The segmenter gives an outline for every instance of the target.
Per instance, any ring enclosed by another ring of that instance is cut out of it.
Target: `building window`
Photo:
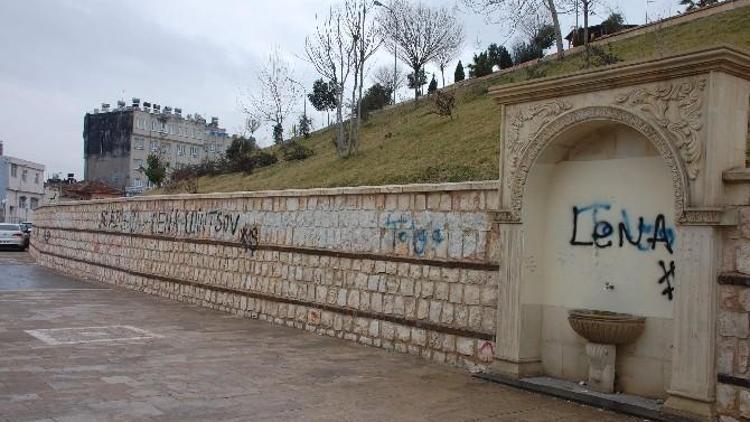
[[[135,169],[139,169],[143,168],[143,160],[141,159],[135,159],[134,162]]]
[[[165,144],[162,144],[162,152],[165,154],[171,154],[171,144],[167,143],[163,143]]]
[[[30,205],[32,210],[36,209],[38,206],[38,199],[36,198],[31,198],[30,201]]]
[[[138,150],[143,150],[144,148],[144,139],[140,137],[136,137],[134,143],[135,143],[135,147],[134,148]]]
[[[15,164],[11,164],[11,177],[17,177],[17,165]]]
[[[212,142],[209,146],[209,151],[214,152],[216,148],[216,145],[213,143]]]
[[[21,177],[23,182],[26,182],[27,180],[28,171],[27,169],[23,169],[22,172],[22,177]]]
[[[199,153],[199,147],[195,146],[191,146],[191,155],[194,157],[198,157]]]
[[[37,184],[39,184],[40,179],[40,175],[39,173],[35,173],[35,179],[34,183]]]
[[[19,198],[18,207],[21,209],[26,209],[26,197],[24,196],[20,196]]]
[[[157,152],[159,148],[159,142],[157,141],[152,140],[150,143],[150,151],[153,152]]]

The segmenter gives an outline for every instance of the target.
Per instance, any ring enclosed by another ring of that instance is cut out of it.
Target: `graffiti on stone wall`
[[[121,210],[111,209],[100,212],[98,227],[102,229],[117,230],[132,233],[168,234],[203,235],[214,233],[225,233],[236,235],[239,227],[240,217],[238,213],[227,212],[219,210],[181,210],[175,209],[167,211],[149,212],[143,212],[136,210]]]
[[[422,256],[429,250],[435,250],[447,239],[442,228],[433,228],[431,223],[425,224],[418,224],[411,215],[403,214],[396,216],[389,214],[386,219],[385,226],[390,234],[392,245],[394,249],[401,244],[406,244],[417,256]]]
[[[673,296],[674,288],[673,284],[675,275],[675,266],[674,261],[669,261],[669,268],[668,270],[664,260],[659,260],[658,263],[662,271],[663,275],[659,278],[658,283],[665,286],[661,294],[667,296],[669,300],[673,300]]]
[[[572,207],[572,233],[569,244],[573,246],[587,246],[599,249],[632,247],[646,253],[663,248],[672,256],[676,239],[676,233],[674,228],[668,226],[664,214],[659,213],[652,220],[640,215],[636,220],[631,217],[626,209],[621,209],[618,218],[614,221],[601,216],[600,211],[611,211],[612,204],[604,202],[598,202],[587,205]],[[665,286],[660,293],[673,301],[675,274],[675,264],[672,259],[668,263],[661,259],[657,263],[663,275],[657,280],[659,285]],[[590,230],[582,229],[582,226],[590,227]]]
[[[259,229],[257,225],[253,225],[245,224],[242,228],[240,232],[240,242],[245,250],[246,252],[250,252],[251,256],[254,256],[259,244]]]

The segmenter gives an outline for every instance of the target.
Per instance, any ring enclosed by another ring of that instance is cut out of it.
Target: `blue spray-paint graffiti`
[[[398,244],[408,244],[414,253],[419,256],[423,256],[430,249],[434,251],[441,243],[445,241],[446,237],[441,228],[432,228],[430,223],[428,227],[418,226],[412,218],[406,215],[402,215],[395,217],[390,214],[386,217],[385,227],[391,232],[392,244],[392,248],[396,248]]]
[[[615,247],[623,248],[630,245],[644,252],[655,251],[662,246],[670,255],[674,254],[674,249],[676,241],[675,229],[668,226],[664,214],[659,213],[652,220],[640,215],[635,226],[627,210],[621,209],[619,214],[620,221],[615,222],[602,217],[599,212],[612,211],[612,204],[605,202],[596,202],[588,205],[572,207],[572,234],[570,240],[571,246],[588,246],[600,249]],[[675,266],[674,260],[668,263],[659,259],[658,264],[663,274],[658,280],[658,284],[667,286],[660,293],[672,301],[674,292]],[[580,226],[590,223],[590,231],[582,230]]]

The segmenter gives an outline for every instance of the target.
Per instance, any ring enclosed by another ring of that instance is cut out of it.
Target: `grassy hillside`
[[[283,162],[258,170],[251,175],[235,174],[202,178],[197,185],[200,192],[373,185],[404,183],[439,182],[494,179],[498,177],[499,150],[498,139],[500,130],[497,107],[486,94],[488,86],[574,72],[582,70],[583,60],[582,55],[571,55],[560,61],[553,61],[502,75],[486,77],[456,86],[458,117],[451,120],[429,113],[431,106],[427,101],[420,101],[416,108],[413,103],[406,103],[374,115],[363,125],[360,154],[348,159],[338,159],[333,146],[331,130],[320,131],[305,143],[315,150],[315,155],[303,161],[295,162]],[[625,40],[610,43],[605,50],[624,62],[672,55],[682,51],[726,43],[750,50],[750,6]]]

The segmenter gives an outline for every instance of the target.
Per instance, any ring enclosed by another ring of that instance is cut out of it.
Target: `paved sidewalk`
[[[0,251],[0,421],[353,421],[626,421],[635,419],[477,380],[460,370],[393,353],[254,320],[242,319],[210,310],[127,291],[72,280],[36,267],[26,254]]]

